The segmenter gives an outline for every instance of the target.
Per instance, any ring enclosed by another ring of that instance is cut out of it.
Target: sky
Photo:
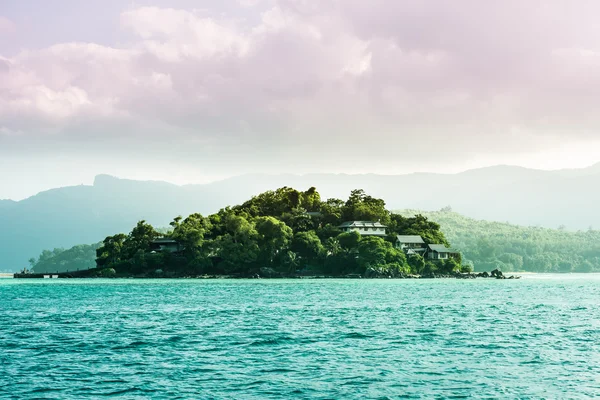
[[[95,175],[105,173],[125,178],[163,180],[180,184],[208,182],[245,173],[312,173],[317,172],[398,174],[419,171],[450,173],[483,166],[509,164],[541,169],[580,168],[600,161],[600,23],[600,2],[593,0],[402,0],[135,0],[79,1],[0,0],[0,198],[21,199],[52,187],[92,183]]]

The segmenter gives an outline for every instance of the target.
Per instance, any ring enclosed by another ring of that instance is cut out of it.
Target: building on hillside
[[[396,241],[396,248],[401,249],[408,255],[418,254],[427,259],[434,260],[444,260],[452,258],[456,258],[460,255],[458,251],[448,248],[442,244],[427,244],[420,235],[398,235]]]
[[[448,248],[442,244],[428,244],[427,259],[438,260],[443,260],[451,258],[456,258],[459,253],[452,249]]]
[[[421,236],[417,235],[397,235],[396,244],[396,248],[404,250],[408,254],[417,254],[424,255],[427,250],[427,245],[424,241]]]
[[[168,238],[160,238],[152,241],[150,245],[151,251],[156,252],[166,252],[173,253],[181,251],[182,249],[179,243],[175,240]]]
[[[367,221],[346,221],[337,227],[343,232],[349,232],[354,231],[358,232],[361,236],[385,236],[387,226],[382,224],[378,220],[377,222]]]

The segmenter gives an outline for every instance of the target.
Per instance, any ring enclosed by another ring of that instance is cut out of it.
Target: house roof
[[[414,244],[412,243],[419,244],[423,244],[425,243],[420,235],[397,235],[397,240],[402,243],[409,244]]]
[[[453,251],[442,244],[429,244],[429,246],[430,250],[435,251],[439,253],[448,253],[453,252]]]
[[[346,228],[350,227],[355,228],[370,227],[385,228],[388,226],[381,224],[378,220],[377,222],[369,221],[347,221],[338,226],[340,228]]]

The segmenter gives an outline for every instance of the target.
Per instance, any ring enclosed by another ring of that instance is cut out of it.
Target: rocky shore
[[[278,272],[270,268],[261,268],[260,272],[250,275],[204,275],[174,274],[166,273],[161,270],[157,270],[148,274],[121,276],[113,271],[97,270],[80,271],[76,273],[56,273],[51,275],[45,274],[15,274],[14,278],[44,278],[44,276],[58,278],[125,278],[140,279],[157,278],[180,279],[444,279],[474,279],[478,278],[499,279],[520,279],[520,276],[511,275],[509,276],[503,274],[500,270],[496,269],[490,272],[482,272],[462,273],[458,272],[451,274],[426,274],[422,275],[412,274],[399,274],[394,276],[382,274],[373,269],[368,269],[364,275],[358,274],[349,274],[336,276],[330,275],[298,274],[290,275]]]
[[[500,270],[496,269],[490,272],[468,273],[440,274],[428,274],[424,275],[408,274],[400,274],[396,276],[384,275],[378,273],[374,270],[368,270],[364,275],[358,274],[349,274],[337,276],[327,275],[318,275],[304,274],[288,275],[277,272],[269,268],[263,268],[260,272],[249,276],[225,275],[211,275],[189,276],[183,277],[189,279],[282,279],[474,279],[478,278],[499,279],[520,279],[520,276],[512,275],[504,275]]]

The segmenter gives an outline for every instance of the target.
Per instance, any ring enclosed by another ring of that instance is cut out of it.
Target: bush
[[[98,276],[107,278],[116,276],[116,272],[115,269],[111,268],[104,268],[98,272]]]
[[[474,270],[473,266],[470,264],[463,264],[462,266],[461,264],[460,272],[463,273],[472,273]]]

